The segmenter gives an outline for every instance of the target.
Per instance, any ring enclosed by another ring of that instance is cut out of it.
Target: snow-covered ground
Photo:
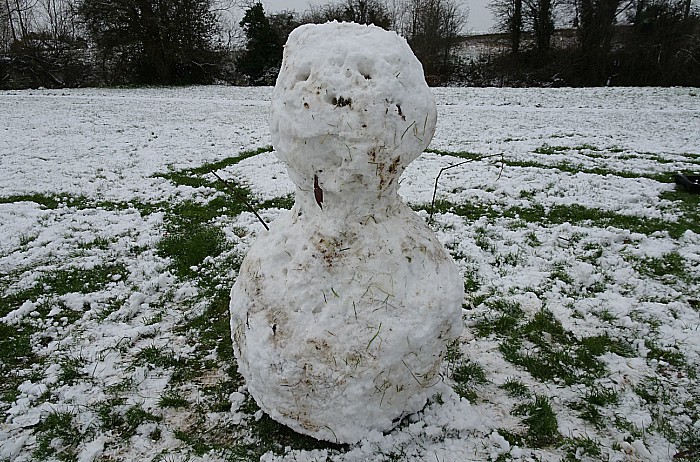
[[[45,90],[0,93],[3,123],[0,127],[0,368],[0,460],[245,460],[262,455],[263,460],[612,460],[666,461],[676,455],[700,458],[700,304],[700,227],[697,197],[675,192],[671,173],[700,171],[700,91],[685,88],[541,89],[435,88],[439,123],[431,146],[402,176],[400,194],[427,220],[438,171],[474,155],[496,155],[443,171],[437,189],[438,208],[431,225],[464,274],[468,293],[464,306],[465,332],[444,366],[444,380],[433,403],[386,435],[377,434],[351,447],[325,446],[288,434],[258,413],[236,373],[227,339],[227,312],[216,304],[235,279],[237,264],[262,226],[252,214],[241,209],[201,166],[210,163],[225,178],[247,187],[267,222],[279,214],[279,202],[294,190],[283,167],[269,150],[247,155],[270,144],[268,124],[270,88],[192,87],[188,88]],[[222,240],[214,250],[177,269],[179,234],[203,230]],[[557,420],[554,432],[537,427],[544,415],[533,408],[544,399]]]

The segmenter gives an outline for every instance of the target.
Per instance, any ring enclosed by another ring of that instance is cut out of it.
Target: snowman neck
[[[312,181],[307,182],[307,187],[297,186],[295,198],[295,211],[299,217],[304,216],[310,219],[326,219],[341,220],[345,222],[367,223],[369,221],[380,221],[384,218],[399,213],[400,209],[406,207],[398,194],[397,184],[390,184],[382,190],[364,185],[344,185],[345,187],[336,188],[333,181],[324,182],[323,176],[315,175]]]

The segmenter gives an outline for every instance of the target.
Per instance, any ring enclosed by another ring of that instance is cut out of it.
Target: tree
[[[605,84],[607,79],[609,79],[608,60],[613,34],[613,27],[621,0],[580,0],[580,17],[579,40],[581,56],[579,73],[583,76],[587,84],[598,85]]]
[[[510,34],[511,51],[515,56],[521,49],[522,34],[524,30],[531,30],[535,37],[535,46],[538,52],[544,54],[549,51],[551,44],[551,39],[554,32],[553,9],[555,5],[553,0],[492,0],[489,7],[496,20],[496,26],[498,30]]]
[[[41,13],[43,17],[42,21],[44,29],[51,37],[56,42],[69,38],[74,39],[77,35],[78,27],[73,0],[40,0],[38,6],[40,6]]]
[[[0,1],[0,53],[5,53],[8,51],[13,38],[12,35],[12,27],[10,19],[9,3],[5,1]]]
[[[280,48],[283,48],[287,40],[290,33],[297,27],[302,24],[302,20],[296,17],[297,13],[293,11],[286,10],[267,15],[268,20],[272,29],[273,29],[278,41]]]
[[[78,12],[96,46],[107,83],[184,84],[210,82],[218,58],[214,45],[218,25],[217,19],[211,8],[211,0],[82,0]]]
[[[390,12],[385,4],[378,0],[346,0],[336,3],[328,3],[321,5],[311,6],[304,16],[304,23],[322,23],[335,20],[337,21],[354,22],[360,24],[372,24],[388,30],[393,26]]]
[[[511,52],[516,55],[520,51],[521,37],[523,25],[522,14],[522,0],[492,0],[488,6],[492,13],[496,21],[496,29],[508,34],[510,38]]]
[[[6,26],[9,30],[11,38],[11,43],[20,42],[24,41],[28,36],[30,29],[30,24],[32,17],[33,4],[26,0],[0,0],[4,2],[4,8],[0,13],[6,22]]]
[[[639,85],[680,85],[697,86],[700,82],[700,17],[690,14],[686,15],[686,3],[667,0],[654,0],[652,1],[639,1],[633,17],[631,17],[632,27],[628,46],[616,54],[616,59],[621,62],[623,74],[621,78],[624,84]]]
[[[272,27],[261,3],[256,3],[247,9],[243,19],[239,22],[246,36],[246,49],[238,59],[237,64],[239,71],[248,77],[251,84],[256,85],[268,85],[273,83],[281,64],[283,48],[277,31]]]
[[[545,53],[549,51],[551,44],[551,39],[554,32],[553,11],[553,0],[525,0],[529,10],[528,15],[535,37],[535,42],[536,48],[539,53]]]
[[[72,5],[72,0],[0,0],[0,26],[1,50],[4,55],[0,63],[0,86],[8,88],[47,87],[70,87],[82,85],[90,75],[90,62],[87,50],[87,44],[79,34]]]
[[[413,51],[421,62],[426,75],[432,83],[440,83],[448,80],[454,71],[456,58],[455,51],[460,36],[467,22],[468,12],[457,0],[408,0],[405,4],[405,12],[400,30],[406,38]]]

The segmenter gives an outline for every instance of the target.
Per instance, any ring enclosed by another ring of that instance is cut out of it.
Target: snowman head
[[[408,164],[422,153],[432,139],[436,122],[436,108],[434,99],[425,81],[422,67],[405,40],[394,33],[374,26],[332,22],[321,25],[305,25],[294,30],[287,41],[280,73],[274,90],[271,111],[271,134],[277,156],[287,164],[291,178],[297,186],[297,202],[301,208],[330,210],[349,206],[371,208],[385,207],[385,202],[398,201],[398,179]],[[318,189],[323,190],[323,207],[318,204]]]

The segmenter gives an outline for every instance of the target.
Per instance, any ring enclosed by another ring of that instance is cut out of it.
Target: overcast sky
[[[488,0],[465,0],[464,4],[469,8],[468,31],[473,32],[488,32],[493,25],[493,20],[490,12],[486,7]],[[277,12],[284,10],[294,10],[298,12],[302,12],[309,8],[309,4],[323,4],[328,3],[332,0],[263,0],[261,1],[267,13]]]

